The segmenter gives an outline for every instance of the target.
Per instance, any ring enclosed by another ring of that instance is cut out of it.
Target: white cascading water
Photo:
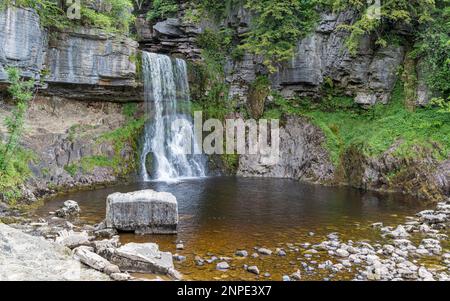
[[[181,59],[172,59],[168,56],[154,53],[142,52],[146,112],[150,118],[145,127],[145,133],[141,158],[141,176],[143,181],[157,180],[162,181],[172,181],[184,178],[204,177],[206,173],[206,161],[203,155],[186,154],[185,146],[193,146],[189,149],[197,149],[198,145],[194,135],[192,119],[189,114],[190,97],[186,62]],[[182,120],[183,126],[173,130],[172,125],[175,120]],[[147,157],[150,153],[152,157],[152,170],[147,170]]]

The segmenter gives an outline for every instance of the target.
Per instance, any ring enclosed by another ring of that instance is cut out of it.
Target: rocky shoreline
[[[73,266],[73,261],[82,263],[83,270],[90,268],[100,273],[86,275],[99,275],[88,280],[141,280],[129,273],[151,274],[158,280],[168,279],[180,280],[184,277],[175,269],[175,265],[192,260],[194,268],[213,267],[225,275],[230,271],[240,269],[254,275],[256,280],[296,281],[309,279],[313,275],[319,275],[324,281],[341,279],[344,274],[348,280],[371,281],[409,281],[414,280],[431,281],[435,280],[444,281],[450,280],[450,253],[448,247],[448,233],[450,217],[450,199],[445,202],[438,203],[433,210],[425,210],[406,218],[405,222],[394,227],[385,227],[381,221],[370,225],[377,239],[367,240],[342,240],[340,233],[330,233],[318,243],[300,242],[284,243],[273,249],[256,245],[253,250],[239,249],[233,254],[216,254],[210,253],[205,256],[183,254],[184,242],[177,241],[176,249],[181,253],[160,252],[157,244],[151,243],[140,244],[132,243],[121,245],[117,230],[105,228],[103,224],[94,225],[82,224],[74,225],[71,220],[80,213],[78,205],[72,201],[65,202],[64,207],[54,212],[50,212],[48,218],[36,220],[26,219],[8,226],[0,225],[0,238],[1,244],[0,261],[7,266],[14,265],[8,258],[7,250],[14,249],[15,241],[3,239],[11,232],[27,237],[31,245],[38,239],[51,246],[41,261],[49,260],[59,252],[68,254],[60,265],[69,264]],[[275,262],[294,255],[298,260],[291,262],[292,272],[283,271],[284,275],[279,279],[275,278],[268,272],[263,270],[254,263],[256,259],[270,258]],[[9,279],[17,276],[11,275],[11,269],[1,273],[0,278]],[[310,232],[311,239],[317,234]],[[55,251],[51,248],[61,249],[64,251]],[[60,280],[67,279],[60,275]]]

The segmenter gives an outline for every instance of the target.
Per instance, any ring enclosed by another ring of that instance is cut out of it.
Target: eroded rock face
[[[273,75],[274,84],[287,98],[296,95],[313,95],[320,91],[325,81],[331,81],[339,87],[356,96],[358,94],[356,101],[361,104],[370,105],[378,102],[385,103],[389,100],[391,92],[397,79],[397,72],[404,58],[404,49],[400,46],[391,45],[385,48],[376,49],[373,38],[367,36],[362,40],[356,55],[352,56],[345,47],[345,42],[348,36],[345,32],[339,30],[339,25],[352,23],[356,15],[350,10],[338,14],[326,13],[322,14],[320,23],[313,34],[299,41],[295,55],[290,62],[281,67],[278,74]]]
[[[40,26],[38,13],[30,9],[26,9],[10,7],[4,10],[0,10],[0,82],[6,80],[7,76],[4,70],[6,66],[15,66],[20,68],[23,76],[39,79],[41,70],[43,65],[46,48],[46,32]]]
[[[135,63],[130,60],[130,57],[136,57],[137,43],[131,39],[120,37],[114,37],[98,30],[85,28],[72,31],[67,31],[55,34],[49,42],[49,49],[47,57],[47,63],[50,73],[47,82],[78,84],[122,86],[131,86],[135,84],[136,68]]]
[[[240,157],[238,175],[252,177],[265,177],[288,178],[323,182],[331,179],[334,175],[334,169],[327,152],[322,146],[325,138],[322,132],[305,118],[291,116],[286,119],[284,127],[280,128],[280,157],[278,163],[274,165],[267,165],[263,163],[263,159],[261,155],[244,155]]]
[[[167,234],[176,233],[178,221],[178,207],[176,198],[172,194],[165,192],[158,192],[151,190],[144,190],[128,193],[115,193],[108,196],[106,208],[106,228],[114,228],[121,231],[134,231],[135,233],[156,234]]]

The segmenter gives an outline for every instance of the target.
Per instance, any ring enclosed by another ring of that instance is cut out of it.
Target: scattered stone
[[[371,224],[371,227],[374,228],[379,229],[383,227],[383,223],[379,222]]]
[[[281,257],[282,257],[286,256],[286,252],[283,250],[281,249],[277,251],[277,255]]]
[[[127,273],[113,273],[111,274],[110,275],[111,279],[115,280],[116,281],[127,281],[133,278]]]
[[[410,236],[408,232],[406,230],[402,225],[399,225],[395,230],[391,231],[386,234],[387,237],[398,238],[406,238]]]
[[[251,256],[253,257],[251,258],[258,258],[259,256],[259,254],[255,253],[254,252]]]
[[[173,257],[174,260],[180,262],[182,262],[186,260],[186,256],[181,255],[177,254],[174,254]]]
[[[282,277],[282,281],[291,281],[290,277],[287,275],[283,275]]]
[[[239,257],[246,257],[248,256],[248,252],[245,250],[240,250],[236,251],[235,255]]]
[[[108,228],[104,228],[106,229],[101,229],[93,231],[96,238],[110,238],[114,236],[118,235],[118,233],[116,229]]]
[[[87,265],[96,270],[103,272],[105,268],[111,265],[111,263],[106,259],[93,252],[93,248],[84,246],[81,246],[75,249],[74,250],[74,257],[79,260],[83,263]]]
[[[79,206],[78,203],[72,200],[68,200],[64,202],[63,207],[57,210],[56,210],[55,214],[56,216],[61,218],[65,218],[78,215],[81,211]]]
[[[343,249],[337,249],[336,251],[336,255],[340,257],[348,257],[350,255],[349,252]]]
[[[85,232],[75,232],[71,230],[70,231],[64,230],[63,230],[58,233],[58,237],[55,240],[55,242],[68,248],[73,249],[80,246],[89,246],[91,243],[88,234]]]
[[[259,251],[257,252],[263,255],[271,255],[272,253],[272,251],[266,248],[260,248],[256,251]]]
[[[297,271],[292,274],[291,274],[290,278],[298,281],[301,280],[301,274],[300,270],[297,270]]]
[[[183,250],[184,248],[184,244],[180,243],[176,245],[176,249],[179,250]]]
[[[248,268],[247,266],[247,271],[256,275],[259,275],[260,273],[260,272],[257,266],[249,266]]]
[[[228,270],[230,266],[229,265],[228,263],[224,261],[225,262],[220,262],[216,265],[216,269],[219,270]]]

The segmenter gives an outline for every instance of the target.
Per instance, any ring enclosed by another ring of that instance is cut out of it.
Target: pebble
[[[301,280],[301,274],[300,270],[297,270],[297,271],[292,274],[291,274],[290,278],[296,280]]]
[[[248,252],[245,250],[240,250],[236,251],[235,255],[239,257],[246,257],[248,256]]]
[[[282,277],[282,281],[291,281],[290,277],[287,275],[283,275]]]
[[[180,243],[176,245],[176,249],[179,250],[183,250],[184,249],[184,245],[181,243]]]
[[[257,266],[249,266],[248,268],[247,266],[247,271],[256,275],[259,275],[260,273],[260,272]]]
[[[350,255],[349,252],[343,249],[337,249],[336,251],[336,255],[340,257],[348,257]]]
[[[227,262],[221,262],[217,264],[216,267],[217,270],[228,270],[230,266],[229,265]]]
[[[264,248],[260,248],[256,251],[259,251],[257,252],[263,255],[271,255],[273,253],[270,249]]]

